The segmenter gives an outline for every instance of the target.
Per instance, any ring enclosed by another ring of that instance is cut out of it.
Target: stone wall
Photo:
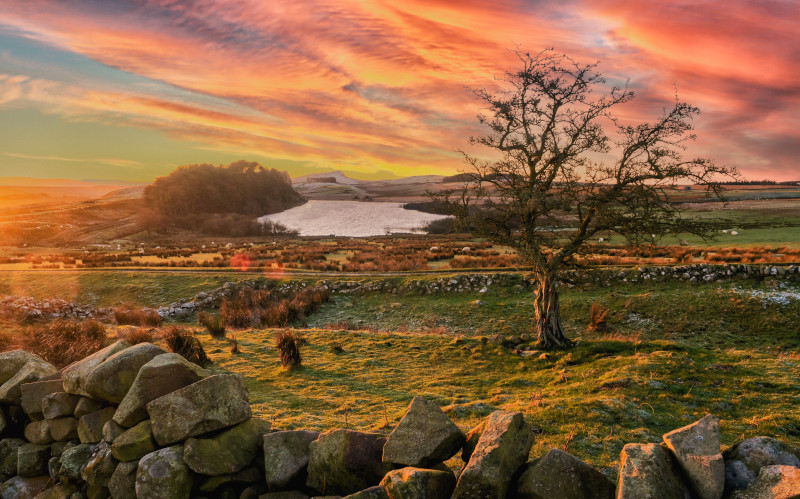
[[[622,451],[617,484],[572,455],[556,449],[529,461],[534,432],[520,412],[496,411],[465,434],[436,404],[415,396],[400,422],[388,435],[337,428],[323,433],[305,430],[275,431],[268,422],[251,416],[248,394],[239,375],[214,374],[150,343],[132,345],[121,340],[60,371],[35,355],[20,350],[0,353],[0,498],[180,498],[199,497],[287,499],[315,497],[468,499],[473,498],[675,498],[696,497],[704,499],[797,497],[800,492],[800,451],[772,438],[755,436],[720,453],[719,420],[712,415],[664,435],[662,444],[627,444]]]

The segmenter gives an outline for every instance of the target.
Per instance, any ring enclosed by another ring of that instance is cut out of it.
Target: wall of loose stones
[[[0,354],[0,498],[179,498],[200,497],[280,499],[318,497],[379,498],[644,498],[698,497],[704,499],[797,497],[800,492],[800,451],[770,437],[754,437],[721,452],[718,419],[712,415],[664,435],[662,444],[627,444],[622,450],[617,484],[576,457],[556,449],[529,461],[534,432],[520,412],[496,411],[469,432],[457,427],[436,404],[419,397],[413,398],[403,418],[388,435],[339,428],[322,433],[305,430],[280,431],[268,422],[251,417],[248,394],[238,375],[214,374],[150,343],[132,346],[121,340],[60,371],[35,355],[19,350]]]

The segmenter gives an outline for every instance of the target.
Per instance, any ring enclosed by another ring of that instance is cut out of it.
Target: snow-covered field
[[[312,200],[301,206],[278,213],[259,218],[260,221],[268,220],[279,223],[290,229],[298,230],[302,236],[322,236],[329,235],[351,237],[362,237],[401,232],[406,233],[417,233],[431,221],[447,218],[446,216],[430,214],[414,210],[404,210],[401,203],[383,202],[333,201]]]

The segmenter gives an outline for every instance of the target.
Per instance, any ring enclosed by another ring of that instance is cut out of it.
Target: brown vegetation
[[[206,354],[200,342],[194,336],[192,331],[174,326],[167,329],[164,333],[164,339],[169,350],[182,356],[187,360],[202,366],[206,366],[212,363]]]
[[[300,351],[300,346],[306,343],[303,337],[293,331],[283,330],[276,334],[276,347],[279,351],[281,364],[285,368],[290,370],[301,366],[302,358]]]
[[[106,343],[106,330],[102,324],[93,320],[77,321],[57,320],[50,323],[34,326],[18,336],[18,347],[40,356],[57,367],[61,368],[85,357],[103,348]]]
[[[149,326],[154,327],[160,326],[162,322],[162,318],[155,310],[143,308],[137,308],[130,304],[126,304],[113,308],[113,314],[116,322],[121,325]]]

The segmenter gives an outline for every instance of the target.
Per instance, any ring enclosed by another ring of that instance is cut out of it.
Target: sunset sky
[[[454,173],[464,166],[455,150],[466,147],[468,136],[481,133],[475,118],[480,109],[466,87],[491,86],[503,70],[514,68],[514,46],[533,52],[551,46],[584,62],[601,61],[600,71],[613,83],[628,81],[638,97],[619,111],[629,120],[653,119],[678,96],[703,110],[696,122],[698,138],[688,153],[710,156],[753,179],[800,180],[800,1],[632,1],[395,0],[379,1],[319,0],[297,1],[269,0],[3,0],[0,4],[0,176],[148,181],[186,163],[226,163],[245,158],[298,175],[338,169],[362,178]]]

